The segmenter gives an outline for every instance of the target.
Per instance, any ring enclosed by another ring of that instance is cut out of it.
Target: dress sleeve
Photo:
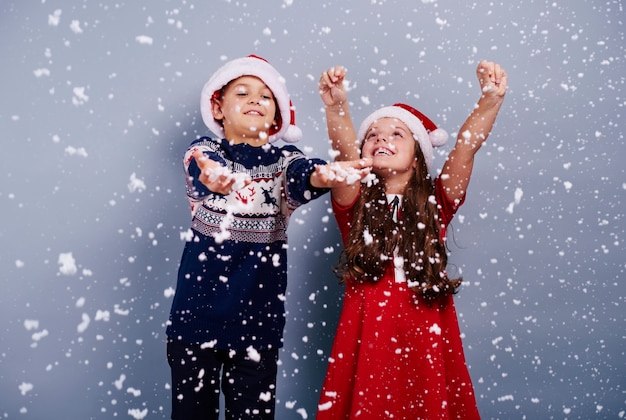
[[[465,194],[458,202],[450,201],[447,197],[440,177],[435,178],[435,198],[438,205],[439,213],[441,220],[441,225],[442,229],[440,233],[442,238],[445,238],[446,234],[446,229],[456,213],[465,200]]]
[[[356,198],[350,205],[346,206],[342,206],[338,204],[331,198],[332,206],[336,221],[342,237],[344,244],[346,243],[349,234],[354,212],[354,207],[358,199],[358,193]]]

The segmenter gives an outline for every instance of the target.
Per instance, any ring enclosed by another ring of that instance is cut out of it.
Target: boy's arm
[[[357,161],[360,157],[360,148],[352,120],[350,114],[347,97],[347,92],[343,83],[346,75],[346,70],[340,66],[334,66],[322,73],[319,83],[319,91],[321,98],[324,103],[328,134],[335,157],[335,162],[348,161]],[[331,192],[332,197],[339,205],[350,205],[359,193],[360,183],[355,183],[350,185],[334,187]]]
[[[507,76],[504,70],[495,62],[480,61],[476,71],[481,90],[481,97],[471,113],[460,129],[455,146],[448,156],[442,171],[441,178],[445,193],[448,199],[453,202],[458,202],[463,198],[467,190],[473,168],[475,154],[485,142],[490,133],[502,104],[507,88]]]
[[[371,159],[361,159],[354,161],[345,161],[328,163],[318,158],[308,158],[298,151],[286,168],[286,192],[288,200],[302,204],[306,203],[326,193],[330,189],[339,188],[358,183],[370,174]]]
[[[341,189],[352,188],[359,185],[371,172],[372,159],[368,158],[349,161],[343,161],[322,165],[316,165],[315,170],[311,173],[309,183],[316,188],[331,188],[331,194],[335,194],[335,190]]]
[[[192,156],[195,160],[200,172],[198,179],[207,189],[214,193],[226,195],[247,185],[251,182],[249,176],[232,172],[218,162],[210,159],[201,150],[194,150]]]

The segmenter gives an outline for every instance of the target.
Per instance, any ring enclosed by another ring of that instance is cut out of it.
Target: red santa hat
[[[444,130],[439,128],[426,116],[414,108],[408,105],[400,103],[397,103],[392,106],[380,108],[368,116],[361,124],[358,131],[357,136],[358,141],[362,142],[368,129],[372,123],[382,118],[395,118],[401,121],[410,129],[422,152],[425,158],[426,164],[430,172],[434,156],[433,147],[438,147],[444,145],[448,139],[448,133]]]
[[[220,137],[224,137],[224,131],[221,123],[213,118],[211,102],[218,97],[221,89],[230,82],[242,76],[255,76],[262,80],[272,92],[275,98],[280,117],[277,128],[269,129],[269,141],[273,142],[281,139],[286,142],[293,143],[301,139],[303,133],[295,124],[295,112],[287,90],[285,80],[267,60],[254,55],[235,59],[226,63],[215,72],[203,87],[201,95],[201,114],[204,122],[211,131]]]

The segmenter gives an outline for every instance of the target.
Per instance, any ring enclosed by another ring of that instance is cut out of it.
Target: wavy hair
[[[381,279],[389,265],[393,266],[394,253],[403,260],[403,266],[408,284],[411,289],[429,299],[456,293],[462,282],[462,278],[450,279],[445,269],[447,264],[447,249],[444,241],[440,240],[441,224],[438,208],[434,195],[435,191],[434,183],[428,171],[423,154],[416,143],[415,152],[416,167],[402,197],[401,212],[396,223],[388,207],[383,182],[363,184],[355,207],[349,234],[335,273],[344,281],[351,277],[358,281],[375,282]]]

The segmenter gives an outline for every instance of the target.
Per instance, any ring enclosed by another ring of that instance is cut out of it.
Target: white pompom
[[[444,130],[439,128],[429,133],[429,139],[433,147],[439,147],[445,144],[447,141],[449,137],[448,133]]]
[[[286,131],[282,138],[282,140],[288,143],[294,143],[299,141],[302,137],[302,132],[300,128],[294,125],[290,125]]]

